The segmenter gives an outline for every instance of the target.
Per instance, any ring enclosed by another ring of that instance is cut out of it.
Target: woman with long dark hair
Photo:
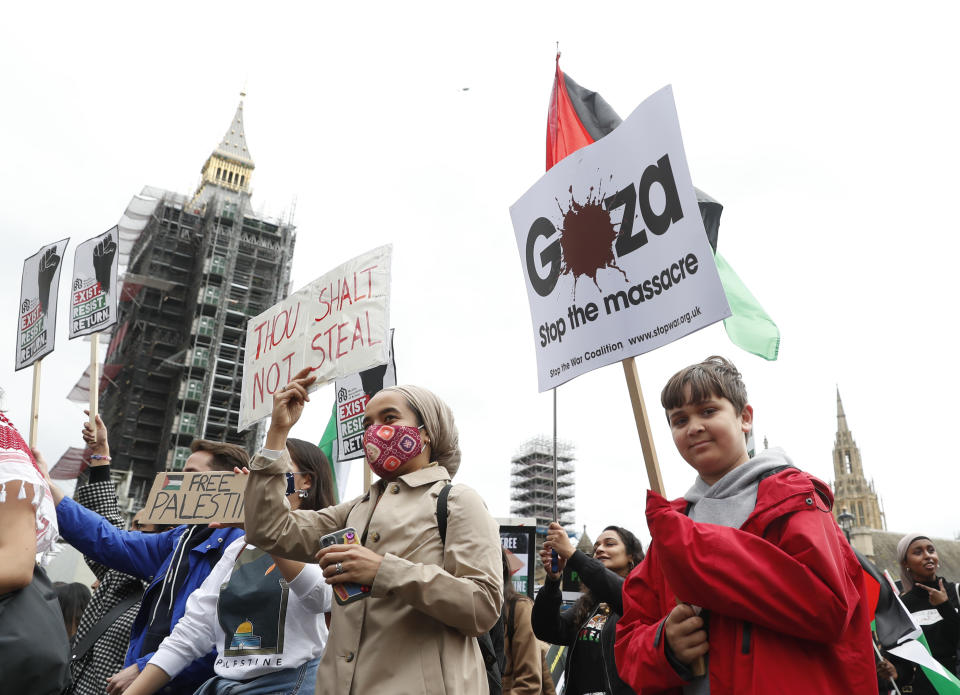
[[[607,526],[595,541],[592,558],[575,549],[563,528],[555,522],[550,525],[540,556],[547,573],[546,583],[537,595],[532,614],[532,626],[537,637],[549,643],[569,646],[561,695],[585,695],[589,693],[606,693],[610,695],[625,695],[635,692],[618,677],[614,656],[615,626],[622,612],[621,590],[625,577],[643,558],[643,550],[639,540],[627,529],[617,526]],[[560,585],[563,569],[568,564],[580,576],[582,595],[570,610],[561,612],[561,596]],[[551,571],[552,551],[557,551],[559,568],[557,572]]]
[[[158,691],[194,659],[216,648],[215,676],[202,685],[195,695],[211,695],[243,688],[285,695],[310,691],[328,636],[326,616],[329,612],[332,593],[319,566],[270,556],[241,537],[229,546],[204,583],[189,597],[184,615],[125,694],[146,695]],[[317,510],[333,504],[333,482],[329,464],[320,448],[303,440],[291,439],[286,442],[291,461],[285,477],[286,503],[290,509]]]

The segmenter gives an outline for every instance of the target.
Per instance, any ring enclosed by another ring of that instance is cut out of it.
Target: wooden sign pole
[[[363,487],[365,492],[369,489],[372,483],[371,474],[371,470],[365,459],[363,459]]]
[[[630,357],[622,361],[622,363],[635,419],[651,491],[652,490],[664,497],[665,493],[649,422],[648,414],[645,404],[634,358]]]
[[[99,393],[99,340],[100,332],[92,334],[90,354],[90,366],[89,371],[90,375],[89,390],[89,409],[90,425],[96,433],[96,421],[98,413]]]
[[[648,415],[641,388],[637,369],[634,358],[630,357],[622,361],[627,384],[648,477],[650,489],[662,496],[666,496],[650,427]],[[706,666],[703,657],[700,657],[690,665],[694,676],[702,676],[706,674]],[[682,603],[679,599],[675,599],[678,606]]]
[[[33,375],[32,398],[29,439],[29,445],[32,450],[37,447],[38,427],[39,399],[39,391],[42,359],[33,363]]]

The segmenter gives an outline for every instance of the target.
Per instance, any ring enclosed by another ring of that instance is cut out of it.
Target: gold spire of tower
[[[247,95],[242,90],[241,99],[229,127],[220,142],[204,163],[201,172],[201,181],[194,197],[194,202],[205,202],[216,192],[222,194],[227,193],[228,197],[249,196],[251,192],[250,183],[255,166],[247,146],[243,121],[243,98]]]

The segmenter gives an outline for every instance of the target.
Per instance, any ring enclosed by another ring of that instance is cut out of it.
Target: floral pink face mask
[[[404,463],[417,456],[423,451],[424,445],[420,433],[420,427],[397,425],[372,425],[366,428],[364,435],[364,445],[367,462],[373,472],[381,478],[388,478]]]

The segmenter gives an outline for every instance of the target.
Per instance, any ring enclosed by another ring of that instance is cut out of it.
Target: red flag
[[[565,157],[579,149],[593,143],[595,139],[591,137],[581,121],[571,101],[567,86],[566,77],[559,67],[559,54],[557,54],[555,76],[548,112],[546,169],[548,170]]]

